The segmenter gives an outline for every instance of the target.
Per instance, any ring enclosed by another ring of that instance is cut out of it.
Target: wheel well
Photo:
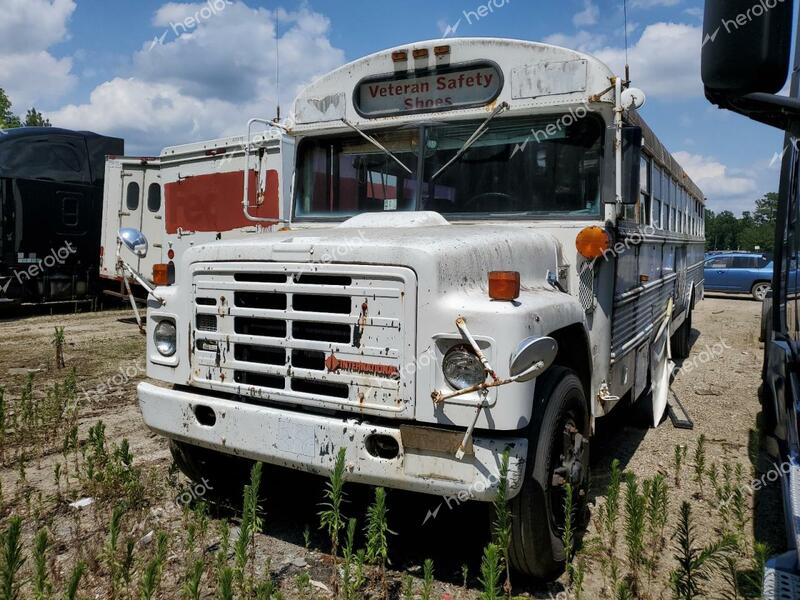
[[[591,352],[587,334],[583,326],[579,324],[574,324],[555,331],[550,334],[558,343],[558,353],[553,363],[574,370],[582,382],[587,399],[590,399],[591,381]]]

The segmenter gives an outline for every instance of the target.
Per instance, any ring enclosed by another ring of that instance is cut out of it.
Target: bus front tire
[[[190,479],[193,483],[202,485],[204,498],[222,500],[241,500],[243,488],[249,482],[249,472],[252,462],[236,457],[216,452],[197,446],[170,439],[169,446],[173,460],[180,471]]]
[[[512,568],[522,575],[545,581],[553,580],[564,570],[565,554],[562,538],[564,518],[565,483],[571,483],[573,489],[574,519],[577,531],[581,530],[585,522],[589,475],[589,448],[590,422],[584,390],[580,380],[572,370],[554,365],[537,380],[534,398],[534,410],[543,406],[543,413],[538,427],[532,428],[529,451],[522,488],[510,503],[512,514],[512,529],[510,559]]]

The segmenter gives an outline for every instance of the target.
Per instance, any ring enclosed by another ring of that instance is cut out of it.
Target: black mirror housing
[[[752,93],[774,94],[781,90],[787,79],[791,65],[792,30],[794,7],[794,0],[706,0],[703,33],[702,60],[702,79],[706,89],[706,94],[713,102],[721,96],[740,96]]]
[[[640,178],[641,172],[640,168],[643,143],[643,135],[642,128],[637,126],[624,126],[622,132],[622,152],[623,156],[622,179],[622,203],[625,205],[635,205],[638,201],[640,193]]]

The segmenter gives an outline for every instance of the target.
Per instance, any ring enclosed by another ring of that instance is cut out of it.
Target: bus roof
[[[435,74],[456,67],[475,65],[493,65],[501,71],[504,85],[492,103],[506,101],[515,109],[533,108],[567,104],[584,105],[590,96],[599,95],[598,102],[608,103],[612,101],[609,78],[614,74],[601,60],[584,53],[543,43],[495,38],[449,38],[418,42],[383,50],[346,64],[314,81],[299,94],[294,105],[295,129],[302,130],[306,127],[339,126],[343,117],[354,123],[378,124],[387,118],[366,118],[356,105],[354,92],[360,82],[380,75],[388,80]],[[429,111],[429,118],[444,114],[451,118],[465,118],[485,111],[487,106],[474,106],[437,112]],[[419,120],[419,113],[410,112],[389,117],[392,122]]]
[[[303,90],[295,100],[292,133],[302,134],[312,130],[346,128],[343,119],[363,127],[376,127],[423,120],[475,118],[490,111],[500,102],[507,102],[512,111],[534,110],[551,112],[581,105],[609,116],[613,101],[612,70],[603,62],[590,54],[539,42],[497,38],[447,38],[410,43],[380,51],[348,63],[317,79]],[[378,96],[392,96],[400,83],[404,94],[413,85],[435,85],[434,76],[466,71],[480,81],[478,68],[499,71],[501,80],[494,96],[485,97],[483,101],[456,103],[441,110],[396,110],[391,110],[391,103]],[[697,200],[704,203],[704,195],[636,111],[629,111],[628,121],[642,127],[647,150],[659,165],[685,186]],[[363,106],[365,93],[374,97],[368,110]]]
[[[641,127],[643,131],[644,145],[645,151],[652,156],[654,160],[674,178],[684,185],[687,189],[701,204],[705,204],[705,196],[697,184],[691,179],[683,168],[662,143],[640,115],[635,111],[629,111],[627,117],[630,123]]]

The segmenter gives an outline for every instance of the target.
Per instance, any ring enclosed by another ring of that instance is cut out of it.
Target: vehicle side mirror
[[[148,252],[148,241],[142,232],[134,228],[121,228],[118,233],[118,239],[134,254],[141,259],[146,256]]]
[[[626,205],[634,205],[638,202],[640,193],[640,169],[643,140],[643,136],[642,129],[637,126],[624,126],[622,132],[622,151],[623,157],[622,178],[622,203]]]
[[[524,382],[532,380],[551,366],[557,355],[558,347],[556,340],[550,337],[529,337],[520,343],[510,360],[510,375],[516,382]]]
[[[707,0],[705,6],[702,54],[702,79],[710,99],[716,96],[739,96],[758,92],[772,94],[779,92],[786,81],[791,64],[792,29],[794,0],[764,0],[757,2],[750,0]]]

